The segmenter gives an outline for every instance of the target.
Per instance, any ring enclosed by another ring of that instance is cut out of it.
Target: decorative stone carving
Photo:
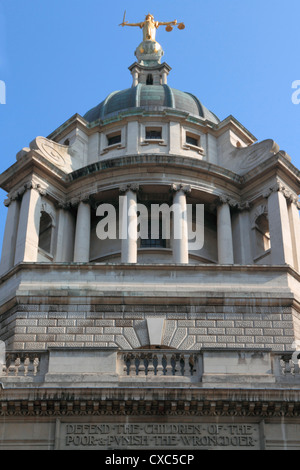
[[[76,150],[75,146],[77,141],[75,141],[73,146],[63,145],[43,137],[38,136],[30,144],[30,148],[23,148],[17,155],[17,161],[25,157],[32,151],[36,152],[51,163],[56,167],[62,170],[67,173],[69,173],[81,167],[82,165],[81,161],[81,157]]]
[[[27,190],[34,189],[39,192],[39,194],[43,196],[47,196],[47,192],[46,188],[44,188],[38,183],[32,182],[34,181],[30,181],[26,183],[23,186],[12,192],[8,194],[8,198],[4,200],[4,204],[7,208],[14,200],[19,200],[21,199],[23,195]]]
[[[57,201],[55,204],[55,205],[57,208],[58,209],[62,209],[66,210],[70,209],[71,205],[71,204],[72,203],[68,202]]]
[[[30,149],[39,151],[41,154],[55,165],[61,168],[65,166],[68,153],[68,146],[58,144],[43,137],[38,137],[30,143]]]
[[[130,190],[136,193],[141,190],[140,189],[139,184],[135,183],[127,183],[129,184],[124,184],[119,187],[119,192],[121,193],[125,193]]]
[[[227,204],[232,208],[236,208],[242,210],[244,210],[246,207],[248,210],[249,206],[249,202],[240,202],[228,196],[224,195],[220,195],[216,201],[217,206],[220,205]]]
[[[267,199],[273,192],[278,192],[278,191],[282,192],[285,197],[289,203],[292,203],[296,205],[299,210],[300,210],[300,204],[298,195],[287,188],[279,181],[277,181],[274,185],[269,188],[263,193],[263,197]]]
[[[232,145],[232,151],[228,155],[224,156],[223,161],[223,165],[230,170],[238,174],[242,175],[253,169],[270,158],[278,153],[280,149],[278,145],[271,139],[268,139],[261,142],[255,144],[248,147],[237,147]]]
[[[180,184],[172,183],[170,189],[170,191],[174,193],[175,192],[182,191],[186,194],[190,193],[191,191],[191,187],[190,185]]]
[[[70,206],[75,208],[82,202],[88,204],[93,205],[93,199],[92,199],[90,194],[80,194],[70,200],[69,203],[66,204],[66,207]]]

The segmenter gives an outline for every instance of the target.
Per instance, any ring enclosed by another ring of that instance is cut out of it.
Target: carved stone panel
[[[260,435],[259,424],[255,423],[247,424],[235,424],[231,422],[222,423],[202,422],[173,422],[169,423],[163,422],[159,423],[150,421],[141,423],[107,422],[101,422],[92,423],[61,422],[57,441],[59,450],[78,450],[133,449],[138,450],[142,449],[205,450],[260,450]]]

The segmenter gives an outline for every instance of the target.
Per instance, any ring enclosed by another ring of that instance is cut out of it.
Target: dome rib
[[[203,117],[205,117],[204,114],[202,105],[199,100],[196,96],[188,92],[185,93],[189,95],[190,95],[194,100],[196,103],[198,107],[199,115]]]
[[[165,89],[165,92],[167,97],[168,107],[173,108],[175,108],[175,103],[174,96],[172,90],[172,88],[167,85],[163,85]]]
[[[118,93],[119,93],[119,91],[115,91],[111,93],[110,93],[105,100],[104,99],[103,105],[100,109],[100,118],[103,119],[106,113],[106,108],[107,104],[112,97]]]

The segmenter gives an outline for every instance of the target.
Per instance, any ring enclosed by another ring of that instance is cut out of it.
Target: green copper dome
[[[220,122],[218,118],[213,113],[203,106],[195,96],[189,93],[180,91],[176,89],[172,88],[167,85],[150,85],[138,84],[137,86],[120,91],[113,92],[103,101],[98,105],[87,112],[83,117],[89,122],[93,122],[99,120],[103,120],[115,114],[136,108],[143,109],[149,111],[157,111],[169,108],[196,116],[216,124]]]

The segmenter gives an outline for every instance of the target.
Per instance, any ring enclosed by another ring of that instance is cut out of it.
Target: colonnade
[[[28,185],[23,192],[9,198],[6,202],[8,211],[3,243],[0,273],[4,273],[20,262],[36,262],[38,258],[39,226],[42,200],[45,195],[35,185]],[[277,265],[289,264],[299,271],[300,267],[300,224],[297,197],[288,193],[279,185],[272,189],[264,196],[267,200],[271,245],[271,265]],[[63,224],[69,211],[62,208],[58,210],[58,225],[56,239],[57,245],[56,254],[53,258],[54,261],[89,262],[90,258],[91,206],[88,199],[83,199],[78,204],[75,228],[69,223]],[[122,193],[127,195],[125,211],[131,215],[122,218],[121,262],[126,263],[137,263],[138,240],[137,225],[137,188],[133,185],[127,185]],[[230,200],[220,196],[217,211],[217,234],[218,260],[219,264],[234,264],[235,259]],[[189,253],[187,227],[187,194],[190,189],[183,185],[172,185],[173,201],[180,209],[181,238],[173,238],[173,263],[187,264],[189,260]],[[249,219],[242,210],[238,219],[246,238],[242,240],[244,247],[244,251],[247,251],[249,232]],[[62,241],[66,236],[75,238],[71,243],[75,250],[66,255],[66,249],[62,250]],[[246,255],[241,264],[246,264],[252,262]],[[129,224],[131,228],[131,235],[127,237]]]

